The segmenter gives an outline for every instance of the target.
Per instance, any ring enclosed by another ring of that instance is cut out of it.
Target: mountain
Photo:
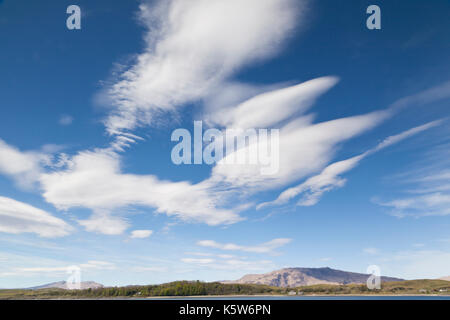
[[[29,288],[27,288],[32,290],[43,289],[55,288],[64,289],[69,289],[66,281],[58,281],[60,282],[55,282],[46,284],[39,286]],[[103,285],[92,281],[82,281],[80,284],[80,289],[87,289],[91,288],[92,289],[101,288],[105,287]]]
[[[444,277],[437,279],[440,280],[450,281],[450,276],[446,276],[448,277]]]
[[[346,284],[357,283],[361,284],[365,283],[370,275],[366,274],[337,270],[326,267],[324,268],[286,268],[263,274],[252,274],[246,275],[235,281],[227,281],[224,283],[256,284],[262,284],[280,287],[291,287],[312,285],[319,284]],[[402,281],[403,279],[381,276],[381,282],[396,281]]]

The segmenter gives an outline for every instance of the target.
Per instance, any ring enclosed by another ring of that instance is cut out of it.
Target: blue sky
[[[66,266],[79,265],[84,279],[111,285],[158,283],[181,279],[221,280],[288,267],[330,267],[364,273],[369,265],[378,265],[383,275],[407,278],[433,278],[447,275],[450,267],[450,172],[449,161],[450,43],[447,1],[376,2],[381,7],[382,30],[366,29],[366,9],[372,1],[293,1],[289,0],[229,1],[113,1],[77,1],[82,13],[81,31],[66,29],[66,9],[73,1],[49,1],[29,2],[6,0],[0,2],[0,288],[29,286],[66,279]],[[251,165],[175,165],[171,159],[171,133],[179,127],[193,132],[193,120],[203,120],[204,129],[238,127],[280,129],[279,173],[264,177]]]

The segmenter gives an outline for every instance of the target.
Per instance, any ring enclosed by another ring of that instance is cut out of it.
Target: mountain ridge
[[[54,282],[32,287],[26,289],[33,290],[46,289],[55,288],[69,290],[71,289],[68,286],[67,281],[57,281],[59,282]],[[92,281],[82,281],[80,284],[80,290],[92,288],[91,289],[103,288],[104,287],[102,284]]]
[[[351,272],[334,269],[328,267],[316,268],[304,268],[299,267],[295,268],[285,268],[261,274],[247,274],[237,280],[231,281],[223,281],[223,283],[256,284],[261,284],[279,287],[289,287],[304,286],[320,284],[333,284],[337,285],[344,284],[362,284],[366,282],[370,275],[361,273]],[[381,276],[381,282],[397,281],[401,281],[405,280],[400,278]]]

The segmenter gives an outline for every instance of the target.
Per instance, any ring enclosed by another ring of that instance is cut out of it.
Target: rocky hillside
[[[325,268],[287,268],[263,274],[252,274],[246,275],[240,279],[235,281],[226,281],[225,283],[258,284],[262,284],[280,287],[291,287],[320,284],[338,284],[365,283],[370,275],[360,273],[350,272],[333,269],[327,267]],[[393,281],[402,281],[403,279],[382,276],[382,282]]]
[[[28,288],[34,290],[41,289],[57,288],[62,289],[69,289],[66,281],[61,281],[57,282],[49,283],[47,284],[30,288]],[[103,288],[103,285],[92,281],[84,281],[80,283],[80,289],[90,289],[88,288],[94,289],[99,288]]]

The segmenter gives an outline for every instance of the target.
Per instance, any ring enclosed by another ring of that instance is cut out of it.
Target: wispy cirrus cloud
[[[421,160],[414,164],[417,169],[411,170],[395,176],[395,182],[401,185],[400,191],[400,195],[381,198],[377,196],[372,198],[372,202],[386,209],[388,213],[399,218],[410,217],[441,216],[450,215],[450,171],[447,169],[450,163],[448,156],[449,152],[447,143],[441,144],[439,143],[431,149],[431,152],[424,153]]]
[[[130,237],[134,239],[142,239],[150,237],[153,233],[153,231],[151,230],[133,230],[131,233]]]
[[[278,238],[258,245],[252,246],[239,245],[232,243],[220,243],[213,240],[202,240],[197,242],[198,246],[213,248],[223,250],[238,251],[258,253],[268,253],[272,252],[276,249],[290,243],[293,239],[285,238]]]
[[[450,265],[450,252],[445,250],[424,250],[417,249],[415,250],[409,250],[390,253],[387,253],[379,257],[379,264],[383,273],[387,273],[393,275],[397,275],[407,279],[434,279],[449,275]]]
[[[19,186],[27,189],[32,187],[35,182],[39,180],[40,173],[43,172],[43,167],[50,162],[50,156],[45,153],[37,151],[22,151],[0,139],[0,173],[8,176],[14,179],[14,180]]]
[[[363,253],[370,255],[376,255],[380,253],[380,250],[376,248],[373,247],[363,248]]]
[[[304,10],[303,1],[281,0],[251,0],[243,2],[238,0],[221,1],[215,0],[197,0],[188,2],[177,0],[159,2],[151,7],[145,1],[140,7],[140,20],[148,29],[146,36],[146,49],[136,58],[136,64],[123,73],[120,80],[107,91],[112,103],[117,107],[106,121],[108,132],[115,133],[149,123],[158,112],[172,111],[184,105],[207,97],[213,89],[218,87],[240,68],[245,65],[271,56],[278,51],[294,26],[300,22]]]
[[[70,265],[59,267],[35,267],[17,268],[16,271],[22,273],[66,273]],[[112,263],[104,261],[92,260],[78,265],[81,269],[85,271],[90,270],[110,270],[115,269],[115,265]]]
[[[90,260],[90,261],[76,265],[63,265],[53,266],[31,267],[20,267],[12,268],[9,272],[0,273],[0,275],[7,276],[32,276],[36,275],[47,276],[58,276],[67,275],[67,272],[71,267],[76,266],[80,268],[81,272],[86,273],[103,270],[112,270],[116,269],[115,264],[107,261]]]
[[[215,262],[215,260],[214,259],[206,258],[182,258],[181,261],[186,263],[203,264],[209,264]]]
[[[11,234],[28,233],[34,233],[42,237],[61,237],[69,234],[74,230],[71,226],[63,220],[54,216],[46,211],[37,208],[25,203],[9,198],[0,196],[0,232],[13,233]]]
[[[433,192],[428,194],[411,197],[405,197],[387,201],[381,201],[377,199],[372,200],[377,204],[384,207],[390,208],[390,214],[399,217],[414,216],[418,217],[422,216],[441,216],[450,215],[450,193]]]
[[[137,266],[130,269],[134,271],[135,272],[139,272],[146,273],[144,272],[155,273],[164,273],[168,272],[168,269],[166,267],[150,266]]]
[[[310,103],[328,90],[336,82],[336,78],[330,77],[322,77],[294,86],[263,93],[251,97],[234,108],[222,114],[221,110],[217,111],[217,118],[223,117],[222,122],[230,124],[239,123],[237,115],[241,115],[241,109],[252,109],[261,106],[266,117],[262,119],[253,116],[255,112],[244,116],[242,124],[248,123],[247,119],[255,119],[249,122],[257,127],[262,123],[266,125],[279,124],[280,133],[279,148],[280,160],[279,166],[280,170],[274,175],[261,175],[261,165],[225,165],[228,157],[247,155],[258,149],[250,144],[225,157],[213,168],[210,180],[214,183],[222,183],[231,188],[236,188],[245,193],[277,188],[312,175],[326,167],[335,155],[338,145],[375,127],[408,107],[430,103],[450,98],[450,82],[446,82],[398,100],[386,108],[366,114],[337,119],[315,124],[313,115],[304,114]],[[393,144],[405,138],[401,134],[389,138],[362,157],[364,157]],[[340,167],[352,166],[352,161],[356,163],[360,161],[359,156],[340,164]],[[306,102],[299,99],[288,100],[296,96],[296,90],[301,91],[304,97],[309,97]],[[415,128],[403,135],[415,134]],[[295,114],[297,118],[292,120],[291,114]]]
[[[78,220],[78,223],[85,228],[86,231],[91,232],[99,233],[107,235],[115,235],[122,234],[130,225],[128,221],[124,218],[120,216],[114,216],[110,210],[106,210],[102,208],[92,208],[93,212],[91,216],[86,219],[82,219]]]
[[[388,137],[373,148],[359,155],[340,161],[330,164],[319,174],[311,177],[301,184],[283,191],[276,200],[259,204],[256,208],[261,208],[270,205],[278,205],[283,204],[296,197],[302,194],[302,198],[299,200],[298,205],[305,206],[310,206],[316,204],[324,193],[345,185],[346,181],[341,175],[349,171],[358,165],[366,157],[383,149],[412,136],[441,124],[441,121],[435,121],[410,129],[399,134]]]
[[[372,127],[385,119],[389,112],[381,111],[370,114],[329,121],[324,123],[312,124],[301,118],[285,125],[282,129],[283,136],[281,149],[282,163],[280,173],[269,178],[256,174],[247,165],[238,168],[219,166],[214,167],[211,178],[197,184],[178,182],[161,181],[155,175],[140,175],[123,173],[121,167],[121,157],[116,148],[98,149],[80,152],[74,156],[65,158],[62,169],[47,172],[34,161],[30,167],[40,173],[34,178],[39,180],[46,201],[53,204],[59,209],[64,210],[74,207],[83,207],[91,209],[94,213],[90,218],[78,221],[89,231],[110,234],[121,234],[130,226],[125,218],[113,215],[115,210],[133,205],[143,205],[156,208],[157,212],[162,212],[185,221],[203,222],[212,225],[232,223],[242,220],[235,210],[220,208],[224,203],[227,194],[220,192],[222,183],[236,189],[249,186],[256,186],[260,189],[271,188],[278,185],[282,185],[308,175],[326,165],[332,156],[335,144],[351,137]],[[403,136],[397,136],[386,140],[376,148],[384,148]],[[6,145],[16,155],[21,157],[29,155]],[[299,152],[311,158],[299,162],[297,156]],[[196,196],[190,201],[184,196],[187,190]],[[351,168],[351,161],[359,162],[361,155],[348,161]],[[22,174],[20,170],[12,173],[18,176]],[[411,131],[404,134],[415,133]]]
[[[217,208],[220,200],[201,185],[194,185],[187,182],[172,182],[159,180],[155,175],[146,175],[126,174],[121,172],[119,155],[109,150],[97,149],[99,150],[82,152],[72,158],[70,166],[67,170],[42,174],[41,183],[44,191],[43,195],[47,202],[54,204],[59,210],[64,210],[74,207],[84,207],[92,209],[94,213],[89,219],[78,221],[89,231],[94,231],[109,234],[120,234],[128,227],[128,223],[121,217],[113,216],[114,210],[132,205],[155,207],[158,212],[177,217],[185,221],[203,222],[212,225],[233,223],[243,219],[232,210]],[[185,196],[190,193],[190,197]]]
[[[303,114],[314,104],[317,99],[335,85],[339,79],[333,76],[327,76],[314,79],[294,85],[274,90],[266,91],[250,98],[235,106],[230,106],[224,107],[209,115],[207,119],[210,122],[228,128],[239,128],[243,129],[252,128],[267,128],[272,127],[289,118],[297,114]]]
[[[235,270],[262,271],[274,266],[273,262],[269,260],[249,260],[245,258],[235,258],[219,257],[219,259],[207,258],[182,258],[180,261],[187,264],[192,265],[198,268],[202,268],[224,270]]]
[[[25,254],[11,253],[7,251],[2,251],[0,254],[0,276],[3,277],[35,277],[33,276],[45,277],[61,280],[61,277],[66,278],[68,275],[67,271],[75,266],[79,267],[82,275],[109,270],[114,270],[117,268],[116,264],[110,261],[89,259],[73,260],[64,260],[40,255],[35,253],[29,255]]]
[[[134,62],[107,91],[110,101],[114,106],[105,123],[108,132],[115,136],[109,149],[80,152],[66,161],[67,167],[57,172],[45,172],[40,177],[44,198],[61,210],[73,207],[87,207],[93,211],[92,217],[78,221],[86,230],[108,234],[120,234],[129,226],[126,219],[113,214],[116,209],[132,205],[144,205],[187,221],[203,222],[212,225],[232,223],[243,220],[234,210],[219,208],[221,200],[210,191],[212,184],[162,181],[154,175],[134,175],[121,173],[119,152],[142,139],[128,131],[145,124],[153,124],[152,119],[163,112],[172,112],[188,103],[205,99],[242,66],[274,55],[280,49],[304,10],[303,3],[291,0],[282,0],[220,1],[195,0],[188,4],[184,1],[174,0],[149,4],[145,2],[140,5],[139,14],[140,21],[148,28],[145,38],[146,47]],[[192,201],[185,197],[186,192],[192,195]]]
[[[282,0],[221,1],[215,0],[195,0],[188,4],[179,0],[172,0],[151,6],[145,2],[140,7],[140,18],[147,28],[145,35],[146,47],[133,64],[109,88],[107,93],[113,106],[105,122],[107,130],[114,137],[108,148],[79,151],[72,156],[66,155],[60,157],[60,162],[51,171],[29,154],[7,145],[0,145],[9,152],[0,153],[0,171],[18,179],[30,176],[30,180],[38,182],[44,199],[61,211],[79,207],[92,210],[91,217],[77,221],[88,231],[114,235],[123,233],[131,225],[125,214],[119,213],[131,206],[144,206],[184,221],[205,223],[209,225],[231,224],[243,220],[239,211],[246,206],[237,205],[235,195],[239,193],[239,201],[245,201],[245,195],[281,187],[312,176],[325,169],[334,158],[339,145],[375,127],[406,106],[427,103],[448,97],[450,90],[448,83],[400,100],[387,109],[314,124],[314,116],[305,113],[321,95],[325,93],[337,83],[338,77],[328,76],[293,85],[260,86],[233,82],[232,76],[247,65],[276,54],[305,13],[304,1]],[[202,101],[208,104],[223,85],[237,95],[232,99],[224,99],[219,109],[205,111],[205,120],[221,126],[276,126],[280,128],[280,171],[272,176],[261,176],[259,166],[245,165],[213,166],[210,178],[195,184],[188,181],[174,182],[160,179],[156,174],[131,174],[124,171],[122,152],[142,138],[129,132],[143,125],[154,124],[159,115],[169,111],[178,116],[176,111],[192,102]],[[342,183],[337,173],[330,185]],[[24,163],[15,167],[10,158],[17,158],[17,163]],[[340,167],[352,166],[351,160]]]
[[[71,124],[73,124],[72,123],[74,119],[71,115],[64,114],[62,115],[61,115],[58,121],[59,124],[63,126],[67,126]]]

